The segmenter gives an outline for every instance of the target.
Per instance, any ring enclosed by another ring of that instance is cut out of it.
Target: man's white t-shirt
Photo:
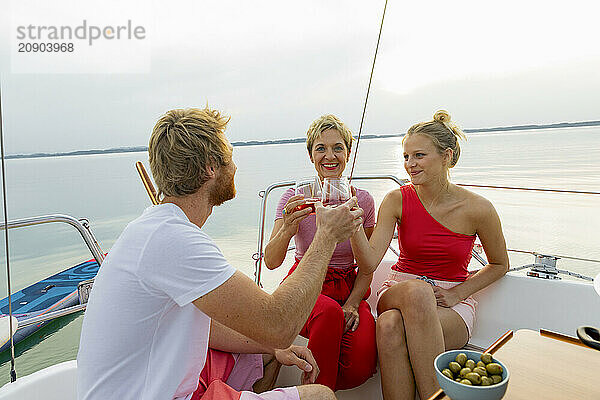
[[[221,285],[232,276],[235,270],[226,260],[214,242],[195,225],[191,223],[183,211],[174,204],[164,204],[147,208],[142,215],[128,225],[110,251],[102,265],[93,285],[82,328],[78,359],[78,396],[79,400],[134,399],[172,399],[189,395],[197,388],[200,373],[205,363],[208,346],[210,319],[191,302]]]

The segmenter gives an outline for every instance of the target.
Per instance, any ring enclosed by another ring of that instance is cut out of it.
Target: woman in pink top
[[[478,195],[451,183],[449,179],[449,169],[456,165],[460,154],[458,139],[465,136],[451,121],[446,111],[437,111],[432,121],[416,124],[410,128],[403,140],[405,167],[412,183],[387,194],[380,207],[376,227],[370,239],[361,230],[351,238],[354,253],[359,264],[374,270],[380,262],[392,238],[395,225],[398,225],[400,256],[379,293],[377,328],[377,342],[384,399],[414,399],[417,389],[421,399],[427,399],[438,389],[433,364],[434,358],[445,350],[461,348],[467,343],[474,321],[476,304],[471,295],[505,275],[509,265],[505,241],[497,213],[489,201]],[[470,278],[467,269],[476,235],[480,239],[489,263]]]
[[[300,334],[309,339],[308,347],[312,352],[321,370],[316,382],[327,386],[334,390],[351,388],[361,384],[374,374],[376,365],[375,323],[368,303],[364,300],[369,296],[372,273],[365,273],[355,263],[350,240],[338,244],[330,261],[322,291],[310,316]],[[278,268],[284,260],[291,238],[295,237],[296,251],[296,262],[289,271],[293,271],[313,239],[315,232],[315,216],[309,207],[298,211],[297,206],[306,203],[301,195],[294,195],[294,189],[288,189],[279,200],[271,238],[265,249],[265,263],[269,269]],[[344,170],[351,150],[352,132],[334,115],[324,115],[312,123],[307,133],[307,148],[309,156],[321,181],[327,177],[340,177]],[[355,189],[358,205],[364,210],[363,229],[368,238],[371,234],[375,221],[374,200],[367,191]]]

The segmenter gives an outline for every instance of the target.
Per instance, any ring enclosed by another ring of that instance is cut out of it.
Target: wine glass
[[[340,177],[338,178],[324,178],[322,193],[322,197],[321,198],[324,205],[334,207],[345,202],[350,199],[351,195],[351,191],[349,181],[347,177]]]
[[[296,211],[311,207],[311,213],[315,213],[315,203],[321,199],[322,194],[322,187],[320,179],[317,177],[308,177],[304,178],[301,178],[296,181],[295,188],[295,195],[304,195],[305,203],[300,205],[296,207]]]

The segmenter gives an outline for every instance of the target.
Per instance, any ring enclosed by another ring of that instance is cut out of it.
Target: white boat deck
[[[536,330],[542,328],[573,336],[577,327],[583,325],[600,326],[600,297],[596,293],[592,284],[561,280],[546,280],[509,273],[500,280],[474,295],[478,302],[478,317],[470,344],[486,348],[506,331],[526,328]],[[17,399],[76,400],[76,361],[69,361],[43,370],[28,376],[20,378],[16,382],[0,388],[0,399]],[[379,372],[364,384],[354,389],[336,392],[339,400],[381,399]],[[282,367],[277,386],[294,386],[300,383],[300,373],[298,369],[290,367]],[[375,274],[372,287],[378,288],[386,277],[396,258],[386,257]],[[372,309],[376,307],[376,296],[374,292],[369,299]],[[299,337],[296,343],[305,344],[307,339]]]
[[[536,331],[542,328],[575,337],[577,327],[584,325],[593,326],[600,326],[600,298],[595,291],[592,284],[573,281],[539,279],[513,273],[509,273],[503,278],[474,295],[478,303],[477,319],[472,337],[468,344],[484,348],[488,347],[508,330],[530,329]],[[381,399],[380,378],[378,371],[372,378],[358,388],[336,392],[337,397],[341,400]],[[372,286],[374,290],[368,300],[372,309],[376,309],[376,290],[386,278],[391,266],[396,262],[395,258],[385,257],[374,276]],[[283,386],[298,385],[301,374],[291,367],[283,367],[276,385]],[[296,343],[305,345],[306,339],[299,337]]]

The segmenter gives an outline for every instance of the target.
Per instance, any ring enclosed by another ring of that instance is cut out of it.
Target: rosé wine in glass
[[[295,186],[295,195],[303,195],[305,199],[305,203],[300,205],[296,207],[294,211],[298,211],[307,208],[311,207],[311,213],[315,213],[315,203],[321,199],[322,186],[319,178],[315,176],[316,177],[310,177],[298,179]]]
[[[330,206],[334,207],[345,202],[350,199],[351,195],[351,191],[349,182],[348,178],[344,177],[338,178],[324,178],[322,193],[322,201],[325,206]]]
[[[316,212],[315,209],[315,203],[321,199],[311,198],[309,198],[304,200],[307,202],[296,207],[295,210],[298,211],[308,208],[312,209],[311,210],[310,214],[314,214]]]

